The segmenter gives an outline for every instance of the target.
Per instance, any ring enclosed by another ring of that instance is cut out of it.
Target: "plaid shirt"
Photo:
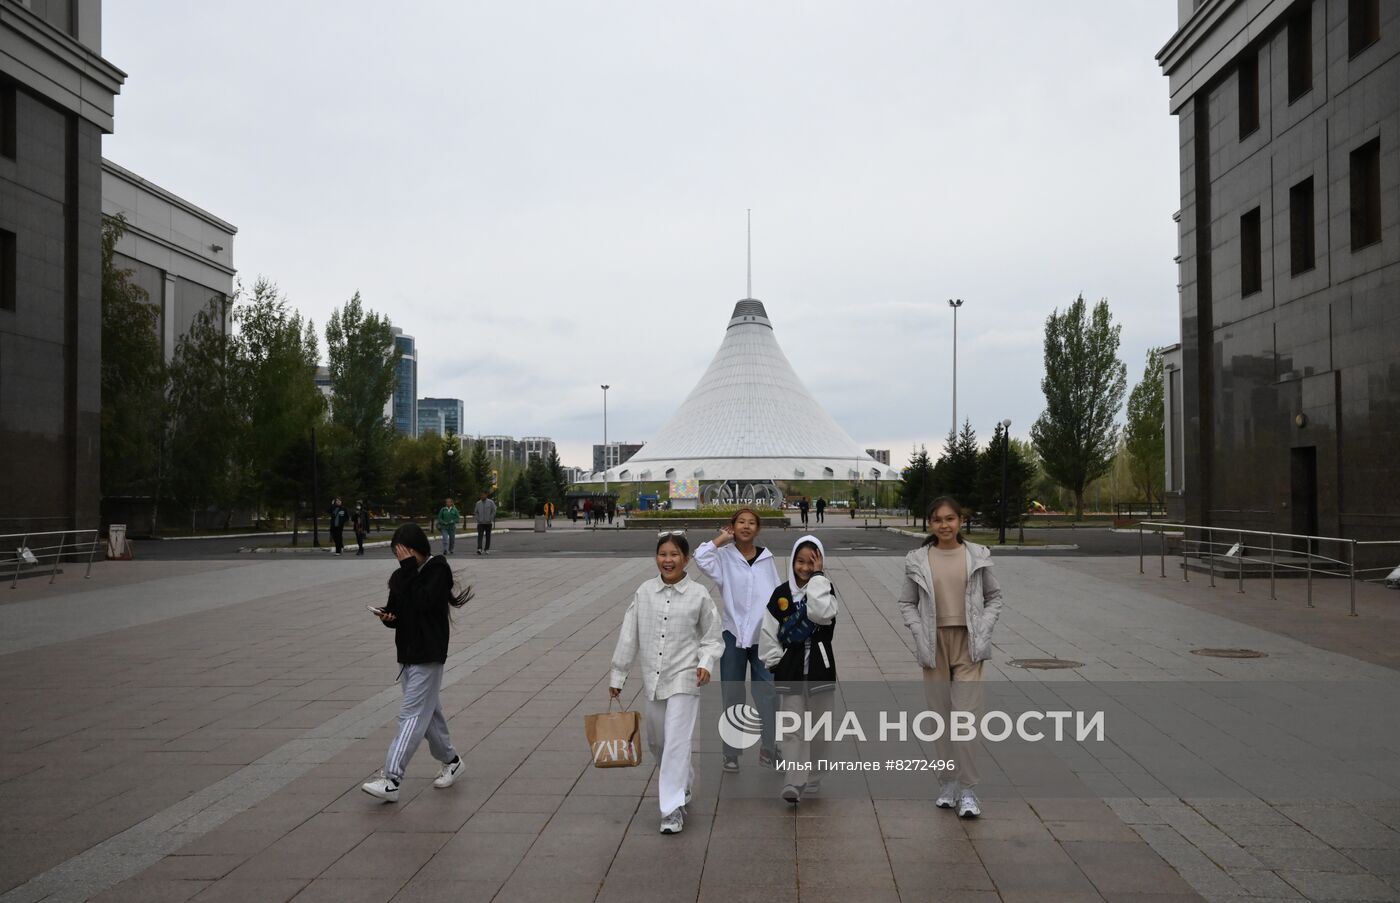
[[[627,609],[613,658],[610,685],[621,689],[633,663],[639,661],[646,699],[662,700],[677,694],[699,694],[695,670],[700,666],[713,674],[724,648],[718,611],[707,590],[687,576],[669,586],[658,576],[647,581],[639,587]]]

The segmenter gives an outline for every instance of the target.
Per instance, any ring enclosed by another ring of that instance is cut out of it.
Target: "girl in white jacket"
[[[689,544],[683,535],[666,533],[657,540],[656,559],[659,575],[641,584],[628,606],[612,661],[609,695],[618,697],[633,663],[639,659],[645,698],[645,731],[651,753],[659,761],[658,798],[662,816],[660,831],[665,834],[679,833],[683,829],[684,807],[690,798],[694,779],[691,757],[692,737],[699,707],[699,688],[708,683],[722,650],[718,612],[707,590],[684,573],[689,554]]]
[[[795,542],[789,561],[789,580],[775,589],[764,613],[759,650],[766,667],[772,672],[782,712],[794,712],[800,720],[806,712],[813,723],[832,711],[837,677],[832,643],[839,602],[834,586],[824,573],[824,546],[814,535],[804,535]],[[788,763],[781,798],[796,805],[803,795],[811,796],[819,793],[821,774],[812,766],[825,757],[826,741],[819,735],[807,742],[804,724],[799,721],[798,733],[784,744],[784,759]]]
[[[771,551],[756,544],[760,528],[759,515],[752,509],[742,508],[732,516],[731,523],[712,540],[703,543],[696,549],[695,562],[720,588],[723,600],[723,630],[724,652],[720,662],[723,702],[726,711],[745,702],[745,677],[751,676],[754,702],[761,719],[760,766],[771,767],[775,759],[775,700],[771,674],[759,657],[758,638],[765,607],[780,581]],[[740,750],[725,743],[723,749],[725,771],[738,772]]]

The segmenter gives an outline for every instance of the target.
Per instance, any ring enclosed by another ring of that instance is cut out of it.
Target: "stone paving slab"
[[[412,764],[398,805],[379,805],[357,788],[381,763],[398,703],[392,642],[362,607],[383,597],[383,562],[298,562],[298,577],[221,563],[207,570],[49,598],[66,616],[12,617],[14,649],[0,656],[0,755],[9,803],[0,819],[0,900],[215,900],[650,899],[765,899],[1396,899],[1398,804],[1385,799],[1331,806],[1305,799],[1208,798],[1172,792],[1128,748],[1060,760],[991,761],[1000,777],[1035,771],[1051,788],[1100,782],[1114,793],[999,793],[979,821],[960,821],[900,784],[841,774],[840,792],[787,808],[753,769],[721,776],[717,744],[701,739],[695,759],[700,780],[683,835],[656,835],[654,763],[635,770],[592,770],[581,736],[581,714],[603,708],[608,660],[627,597],[652,568],[647,559],[475,559],[463,567],[479,599],[457,614],[443,696],[455,743],[467,762],[466,778],[446,792],[428,786],[436,766],[423,751]],[[1010,607],[998,632],[993,677],[1026,693],[1062,694],[1112,681],[1214,682],[1348,679],[1396,685],[1396,672],[1182,604],[1070,559],[999,561]],[[847,623],[836,637],[842,680],[900,682],[919,678],[893,598],[902,571],[899,558],[831,558],[827,566],[843,593]],[[1271,652],[1252,669],[1189,655],[1191,644],[1247,645]],[[1021,654],[1072,656],[1087,666],[1076,673],[1030,673],[1005,664]]]

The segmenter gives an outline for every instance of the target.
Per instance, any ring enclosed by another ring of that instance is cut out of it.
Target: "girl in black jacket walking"
[[[388,751],[382,776],[361,786],[364,791],[386,802],[396,802],[405,767],[426,735],[432,755],[443,764],[432,785],[437,789],[451,787],[463,765],[452,745],[439,697],[450,632],[449,607],[460,607],[473,597],[470,586],[456,594],[452,572],[443,556],[432,556],[428,537],[416,523],[399,526],[390,543],[400,565],[388,581],[389,597],[384,609],[372,609],[385,626],[395,630],[395,642],[404,696],[398,718],[398,732]]]

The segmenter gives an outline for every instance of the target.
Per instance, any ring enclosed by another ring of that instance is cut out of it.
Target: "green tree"
[[[966,511],[976,512],[981,510],[981,496],[978,479],[978,464],[979,452],[976,435],[969,420],[965,420],[960,432],[955,436],[951,431],[945,441],[943,450],[934,466],[933,480],[936,497],[946,495],[955,498]]]
[[[992,440],[979,456],[978,477],[983,508],[983,522],[994,528],[1001,527],[1001,507],[1004,446],[1006,453],[1006,526],[1011,527],[1020,523],[1028,506],[1031,489],[1035,475],[1035,464],[1025,457],[1022,450],[1014,440],[1008,444],[1006,432],[1001,423],[996,423]]]
[[[934,490],[933,473],[934,466],[925,446],[921,446],[911,454],[909,462],[902,472],[899,496],[902,504],[923,524],[923,528],[927,529],[927,508],[935,494]]]
[[[237,384],[238,368],[236,344],[227,331],[229,302],[221,296],[214,296],[178,343],[170,366],[169,433],[165,446],[169,457],[165,469],[171,494],[190,513],[192,530],[197,511],[217,507],[227,511],[246,498],[246,473],[236,452],[245,447],[244,433],[248,429]]]
[[[562,510],[563,505],[569,484],[562,462],[557,453],[557,449],[552,447],[546,463],[550,479],[550,492],[549,499],[555,506],[556,510]]]
[[[161,346],[159,309],[151,303],[147,292],[132,281],[133,272],[115,265],[115,247],[127,228],[124,217],[104,218],[102,239],[101,434],[101,488],[103,495],[158,495],[168,373]]]
[[[400,513],[414,516],[435,512],[441,503],[440,495],[445,495],[445,486],[442,474],[444,443],[434,432],[418,438],[399,436],[392,441],[390,468],[390,497]]]
[[[348,431],[351,464],[350,485],[331,489],[332,494],[378,497],[388,489],[394,432],[383,412],[394,390],[396,369],[400,354],[394,343],[391,325],[388,319],[364,308],[357,291],[346,304],[332,313],[326,328],[329,373],[332,390],[332,421]]]
[[[301,317],[271,281],[259,276],[248,299],[234,307],[234,322],[239,326],[235,350],[239,373],[237,385],[248,428],[242,434],[246,444],[239,454],[250,476],[252,497],[260,510],[296,511],[304,500],[309,502],[309,467],[298,463],[290,452],[295,449],[310,463],[310,431],[320,423],[325,410],[325,399],[313,380],[318,359],[318,348],[314,325]]]
[[[1115,421],[1122,406],[1126,387],[1126,367],[1117,357],[1121,327],[1113,324],[1106,298],[1098,302],[1090,315],[1082,295],[1062,314],[1056,309],[1046,321],[1044,344],[1045,375],[1041,383],[1047,406],[1031,429],[1032,440],[1046,470],[1055,481],[1073,493],[1076,517],[1083,516],[1085,486],[1108,471],[1118,442],[1119,429]]]
[[[473,443],[468,461],[468,469],[474,490],[470,498],[472,505],[479,498],[480,493],[492,491],[497,481],[493,480],[493,476],[495,469],[490,457],[487,453],[485,441],[478,439]]]
[[[1124,437],[1129,459],[1129,471],[1134,486],[1149,503],[1162,501],[1164,497],[1165,465],[1163,362],[1161,348],[1149,349],[1142,379],[1133,389],[1128,399],[1126,424]]]

